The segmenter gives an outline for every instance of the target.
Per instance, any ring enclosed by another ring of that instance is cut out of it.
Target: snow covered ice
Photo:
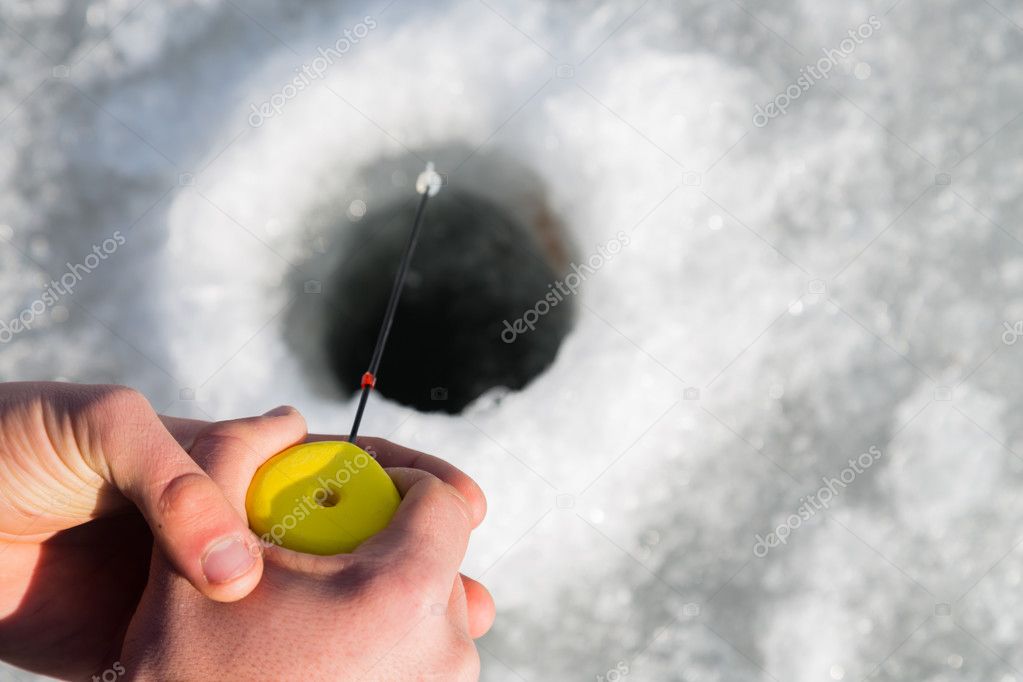
[[[389,186],[362,182],[358,169],[423,149],[478,148],[459,168],[437,164],[450,187],[470,186],[500,153],[536,174],[581,263],[623,230],[629,243],[588,278],[575,298],[576,320],[553,365],[522,391],[488,393],[460,415],[421,413],[375,395],[362,429],[449,459],[478,479],[489,497],[489,518],[474,536],[464,571],[492,588],[500,616],[480,645],[484,680],[968,680],[1023,682],[1021,533],[1023,466],[1023,334],[1022,194],[1023,10],[1007,1],[902,0],[833,2],[408,2],[69,2],[0,2],[4,77],[0,84],[0,262],[8,323],[40,297],[45,285],[119,231],[125,242],[0,350],[4,380],[48,378],[135,385],[166,413],[219,420],[294,403],[320,433],[346,431],[356,401],[324,397],[305,372],[281,323],[305,291],[292,285],[306,263],[344,242],[315,219],[325,210],[354,224],[414,187],[415,174],[397,175]],[[765,123],[753,116],[873,17],[879,26]],[[839,479],[825,508],[798,514],[828,479]],[[344,52],[320,71],[312,64],[349,31]],[[784,540],[757,557],[754,543],[784,527]],[[872,446],[881,453],[875,464],[842,476]]]

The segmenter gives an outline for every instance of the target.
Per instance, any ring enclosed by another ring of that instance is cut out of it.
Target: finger
[[[402,584],[420,589],[422,597],[433,603],[447,604],[453,583],[465,553],[471,528],[471,513],[463,497],[451,486],[429,473],[421,470],[399,468],[387,470],[404,499],[388,526],[356,549],[355,554],[366,556],[378,562],[378,570],[397,578]]]
[[[153,532],[156,541],[175,568],[203,594],[218,601],[234,601],[247,595],[259,581],[263,570],[258,541],[248,528],[242,505],[232,502],[196,461],[185,452],[160,422],[146,402],[144,409],[132,398],[111,413],[117,419],[139,419],[140,429],[112,429],[103,450],[113,483],[139,507]],[[198,445],[204,437],[224,446],[224,457],[238,457],[238,449],[247,442],[239,436],[234,441],[217,437],[216,425],[196,438]],[[293,441],[302,436],[291,434]],[[286,426],[289,433],[295,430]]]
[[[306,423],[304,418],[294,407],[280,406],[260,416],[220,422],[208,425],[195,436],[195,441],[190,451],[192,457],[216,482],[241,515],[245,516],[245,497],[251,481],[258,467],[271,457],[304,439],[306,435]]]
[[[164,415],[160,415],[160,419],[164,426],[171,434],[183,449],[190,450],[198,433],[209,426],[212,422],[201,420],[173,417]]]
[[[496,607],[491,595],[485,586],[471,578],[461,574],[460,576],[468,611],[468,635],[474,639],[483,636],[491,627],[496,617]]]
[[[358,437],[356,443],[374,457],[380,465],[386,468],[393,468],[397,467],[419,469],[430,473],[457,489],[469,505],[472,515],[473,528],[482,522],[486,514],[487,504],[482,490],[474,480],[455,466],[437,457],[395,444],[385,439],[369,437]],[[338,436],[310,434],[308,441],[337,440]]]

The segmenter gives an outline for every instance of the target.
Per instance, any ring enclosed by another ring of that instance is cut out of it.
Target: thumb
[[[110,476],[117,488],[139,508],[149,524],[156,542],[175,569],[207,597],[219,601],[235,601],[249,594],[262,576],[262,559],[258,541],[248,527],[243,513],[229,501],[222,490],[164,428],[154,413],[153,419],[145,419],[131,443],[105,444],[103,450]],[[266,422],[283,421],[276,429],[285,431],[284,437],[276,440],[294,442],[304,435],[304,421],[296,430],[293,417],[260,417],[263,428],[272,429]],[[219,437],[215,423],[197,437],[196,444],[204,440],[212,449],[228,449],[237,444],[234,434]]]

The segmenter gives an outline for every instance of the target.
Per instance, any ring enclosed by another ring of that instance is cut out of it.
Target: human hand
[[[471,638],[482,635],[493,621],[493,603],[484,587],[458,574],[471,529],[481,521],[486,505],[479,488],[466,476],[444,461],[376,439],[360,439],[358,443],[388,469],[404,499],[389,526],[349,554],[316,557],[273,546],[265,547],[264,578],[246,599],[228,604],[209,601],[173,569],[158,549],[154,552],[149,582],[126,636],[119,661],[130,679],[305,679],[409,680],[413,679],[476,680],[479,660]],[[210,427],[211,438],[198,442],[192,454],[240,511],[243,507],[246,490],[256,468],[281,448],[259,443],[243,420]],[[274,423],[277,441],[292,440],[300,424]],[[236,456],[227,456],[225,448],[209,446],[232,442]]]
[[[35,382],[0,384],[0,659],[47,675],[77,677],[105,668],[120,649],[121,639],[146,581],[153,536],[177,571],[207,598],[225,601],[244,597],[260,579],[262,562],[259,553],[250,551],[257,543],[244,518],[174,438],[144,397],[128,388]],[[257,434],[276,420],[294,420],[291,409],[283,416],[257,418],[251,425]],[[284,448],[303,438],[299,428],[288,442],[267,440],[264,446]]]

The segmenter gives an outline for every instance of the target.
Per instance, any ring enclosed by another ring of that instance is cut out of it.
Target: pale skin
[[[351,553],[324,558],[262,545],[246,527],[243,498],[254,469],[273,454],[297,442],[338,436],[308,436],[304,419],[292,408],[280,407],[261,417],[214,423],[160,417],[140,394],[122,387],[35,383],[0,384],[0,658],[21,667],[61,678],[150,679],[247,679],[476,680],[479,662],[473,639],[485,633],[494,619],[493,599],[482,585],[458,573],[470,533],[484,518],[486,504],[481,490],[468,476],[442,460],[376,439],[358,440],[390,472],[404,499],[389,527]]]

